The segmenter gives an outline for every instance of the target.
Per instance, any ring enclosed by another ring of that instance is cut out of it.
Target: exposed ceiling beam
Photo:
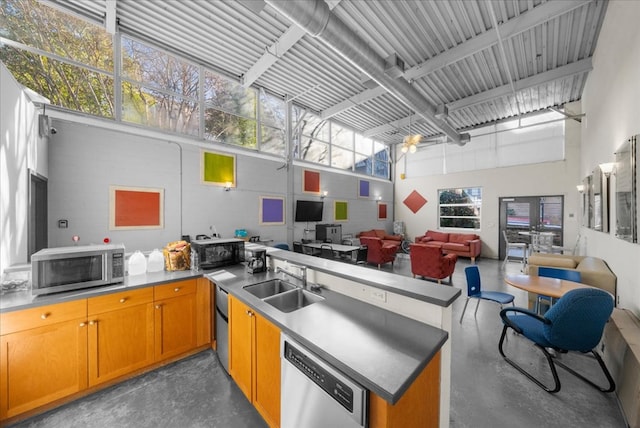
[[[116,4],[116,0],[106,0],[105,9],[105,30],[111,34],[115,34],[117,30],[117,23]]]
[[[380,86],[376,87],[357,94],[321,112],[320,117],[324,119],[327,119],[337,114],[350,108],[361,104],[369,100],[385,94],[387,90]]]
[[[283,33],[275,43],[270,46],[265,48],[265,52],[246,72],[241,79],[241,83],[245,88],[250,86],[275,63],[306,34],[305,30],[297,25],[292,25]],[[259,2],[246,0],[241,2],[247,7],[254,11],[255,7],[251,5],[260,2],[264,8],[265,3],[261,1]],[[340,0],[329,3],[329,8],[332,9],[339,4]]]
[[[462,135],[451,125],[435,115],[436,107],[422,95],[417,92],[406,80],[389,74],[386,59],[382,57],[358,34],[331,11],[323,0],[292,1],[280,0],[265,0],[268,4],[293,22],[302,27],[312,36],[320,40],[386,89],[394,97],[421,116],[429,124],[443,133],[449,141],[456,144],[463,145],[468,141],[468,134]]]
[[[573,63],[542,73],[523,79],[514,82],[515,90],[520,91],[536,87],[542,84],[562,79],[583,73],[591,71],[593,67],[591,57],[586,59]],[[455,111],[475,105],[484,103],[499,98],[513,94],[512,85],[508,84],[446,104],[450,114]],[[399,128],[398,123],[408,123],[408,117],[367,130],[364,134],[365,137],[370,137],[381,134]],[[425,121],[419,119],[412,119],[412,123],[421,123]]]
[[[430,59],[407,70],[403,76],[408,80],[415,80],[474,54],[482,51],[498,43],[498,37],[496,31],[487,31],[441,53]],[[570,1],[549,1],[500,25],[499,32],[503,41],[539,25],[553,18],[567,13],[574,9],[590,3],[582,0],[572,0]],[[321,112],[321,116],[330,117],[355,106],[352,102],[345,100]],[[373,88],[364,91],[351,98],[361,95],[365,101],[375,97],[371,96],[377,88]]]

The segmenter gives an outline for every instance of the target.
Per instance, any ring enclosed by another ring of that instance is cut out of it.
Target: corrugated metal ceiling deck
[[[403,78],[433,106],[445,105],[448,109],[447,123],[460,132],[487,123],[566,104],[581,98],[607,4],[604,0],[527,0],[373,1],[334,0],[328,2],[333,14],[355,32],[383,59],[395,53],[406,63]],[[274,8],[258,0],[234,1],[186,1],[118,0],[109,4],[104,0],[54,0],[50,2],[100,22],[104,21],[107,8],[114,4],[121,32],[153,43],[171,52],[182,53],[190,59],[241,81],[250,70],[257,86],[284,97],[296,97],[296,103],[374,138],[393,144],[401,141],[411,128],[431,138],[440,135],[440,130],[428,123],[395,97],[377,88],[365,87],[362,71],[322,41],[300,31]]]

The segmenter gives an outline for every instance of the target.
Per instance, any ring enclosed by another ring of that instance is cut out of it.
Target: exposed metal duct
[[[402,78],[392,78],[384,72],[387,67],[386,60],[369,47],[366,42],[335,15],[330,10],[324,0],[265,0],[269,5],[313,36],[321,40],[368,75],[392,95],[426,120],[429,124],[443,132],[447,137],[449,141],[463,146],[470,138],[468,134],[461,135],[450,125],[444,120],[436,118],[436,107],[415,91],[409,83]]]

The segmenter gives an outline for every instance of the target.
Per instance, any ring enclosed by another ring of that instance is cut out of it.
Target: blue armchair
[[[500,315],[504,324],[499,343],[499,352],[507,362],[547,392],[552,393],[558,392],[561,387],[555,364],[603,392],[611,392],[615,390],[615,383],[604,362],[595,349],[601,339],[605,325],[613,310],[614,304],[612,296],[604,291],[593,288],[582,288],[569,291],[562,297],[542,316],[530,310],[518,307],[501,309]],[[542,351],[548,362],[554,381],[554,387],[546,386],[532,375],[505,355],[503,347],[507,331],[510,328],[530,340]],[[548,350],[564,353],[571,351],[593,354],[609,383],[608,387],[601,387],[556,359],[556,355]]]

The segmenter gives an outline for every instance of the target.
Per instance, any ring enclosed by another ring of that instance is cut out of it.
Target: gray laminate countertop
[[[284,313],[245,290],[245,286],[275,278],[283,279],[295,283],[291,278],[271,272],[249,275],[237,267],[215,270],[206,275],[216,284],[269,320],[331,365],[393,405],[403,394],[446,342],[449,333],[440,329],[358,300],[324,289],[317,292],[325,299],[289,313]],[[343,263],[317,259],[315,270],[318,263],[334,274],[341,276],[339,272]],[[347,269],[354,275],[362,274],[369,269],[347,265]],[[297,258],[286,257],[292,252],[284,252],[281,257],[296,265]]]

